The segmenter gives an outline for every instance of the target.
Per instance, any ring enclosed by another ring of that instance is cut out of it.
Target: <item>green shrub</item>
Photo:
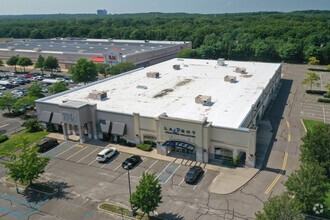
[[[326,72],[330,72],[330,69],[324,69],[312,68],[307,69],[313,71]]]
[[[222,161],[223,166],[224,165],[231,166],[235,166],[233,162],[231,161],[226,160]]]
[[[154,141],[150,140],[144,140],[144,144],[149,144],[152,146],[150,147],[155,147],[156,145],[156,143]]]
[[[136,146],[137,148],[142,150],[145,151],[150,151],[151,147],[151,145],[149,144],[137,144]]]
[[[330,103],[330,99],[324,98],[320,98],[319,97],[318,102],[329,103]]]
[[[0,143],[4,142],[9,139],[7,135],[0,135]]]
[[[317,94],[322,95],[328,91],[316,90],[306,90],[306,93],[311,94]]]
[[[29,131],[34,132],[42,130],[41,126],[40,125],[39,121],[38,121],[34,119],[30,119],[30,120],[24,122],[23,124],[24,128],[25,126]]]
[[[239,164],[239,158],[237,155],[233,160],[233,162],[234,166],[238,166]]]

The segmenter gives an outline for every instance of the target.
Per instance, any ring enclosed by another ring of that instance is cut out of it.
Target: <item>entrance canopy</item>
[[[195,150],[195,146],[191,144],[185,142],[179,141],[166,141],[163,145],[163,146],[178,147],[183,148],[189,151],[194,152]]]

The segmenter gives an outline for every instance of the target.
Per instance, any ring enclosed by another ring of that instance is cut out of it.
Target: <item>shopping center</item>
[[[39,120],[44,123],[52,124],[58,128],[62,127],[65,138],[72,134],[80,135],[80,142],[84,142],[88,139],[99,139],[105,136],[112,136],[115,140],[124,139],[129,143],[142,143],[147,139],[156,142],[158,154],[169,155],[174,152],[186,155],[191,155],[199,162],[207,163],[211,160],[231,160],[237,156],[244,159],[247,166],[254,167],[255,165],[258,124],[271,100],[275,98],[278,89],[281,76],[281,63],[240,62],[236,61],[184,59],[176,58],[152,66],[138,69],[102,80],[77,88],[37,100],[36,103]]]

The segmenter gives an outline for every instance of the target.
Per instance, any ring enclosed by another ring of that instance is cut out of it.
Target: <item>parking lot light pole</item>
[[[129,169],[130,171],[129,166],[127,170],[128,172],[128,177],[129,191],[129,200],[131,197],[131,191],[130,178]],[[130,205],[131,210],[128,212],[133,216],[137,215],[136,214],[134,210],[132,209],[131,202]]]

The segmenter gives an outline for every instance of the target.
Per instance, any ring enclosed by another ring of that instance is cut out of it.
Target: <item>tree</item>
[[[298,170],[296,170],[290,175],[285,183],[287,190],[289,195],[294,196],[294,201],[301,212],[307,214],[316,214],[313,212],[313,208],[317,203],[324,204],[325,199],[330,188],[326,174],[326,170],[320,166],[316,163],[303,163]]]
[[[100,64],[96,64],[97,70],[97,72],[103,75],[104,77],[105,79],[109,73],[110,69],[110,68],[109,64],[98,63]]]
[[[33,65],[33,64],[32,60],[28,57],[20,57],[17,63],[17,65],[22,66],[20,67],[24,67],[24,73],[25,71],[25,67]]]
[[[320,64],[320,61],[315,58],[317,57],[311,57],[310,56],[309,61],[307,65],[316,65]]]
[[[38,121],[34,119],[32,119],[25,121],[23,124],[23,126],[27,128],[30,132],[34,132],[42,130],[42,127],[40,125],[39,121]]]
[[[330,163],[330,124],[321,124],[315,126],[312,131],[308,131],[306,135],[302,138],[302,142],[303,140],[304,144],[300,146],[301,154],[300,156],[300,160],[304,163],[317,163],[327,171],[328,178],[330,178],[330,169],[329,171]]]
[[[77,65],[75,66],[70,67],[69,72],[70,73],[72,77],[71,77],[74,83],[87,83],[92,82],[97,80],[97,71],[95,63],[92,61],[86,61],[88,60],[84,58],[80,58],[77,62]]]
[[[316,73],[312,72],[307,72],[307,75],[310,77],[307,77],[307,78],[303,80],[302,84],[307,85],[309,85],[312,90],[312,88],[313,85],[319,86],[319,83],[315,83],[319,80],[320,80],[320,78]]]
[[[67,85],[65,82],[60,81],[55,83],[49,88],[49,92],[52,94],[55,94],[68,90]]]
[[[37,98],[33,96],[29,95],[22,98],[18,99],[12,107],[15,111],[19,112],[19,111],[23,110],[24,114],[24,119],[26,116],[26,112],[27,110],[32,108],[35,107],[35,101]]]
[[[37,83],[39,82],[33,82],[33,83],[28,89],[28,96],[35,97],[36,97],[37,99],[42,98],[46,96],[44,95],[42,89],[44,88],[39,84]]]
[[[6,61],[7,65],[11,66],[15,66],[15,74],[17,72],[16,67],[17,63],[19,59],[18,56],[11,56],[7,61],[7,63]]]
[[[38,58],[37,62],[35,64],[34,68],[40,68],[43,74],[43,72],[44,64],[45,60],[43,56],[41,55],[39,55]]]
[[[35,180],[39,178],[41,174],[43,174],[48,163],[49,163],[50,159],[49,157],[43,157],[39,156],[37,152],[38,150],[37,143],[34,147],[30,147],[27,142],[27,139],[22,139],[18,144],[21,151],[18,153],[5,153],[11,158],[10,162],[0,162],[5,165],[5,167],[9,169],[8,173],[15,182],[18,181],[22,183],[28,183],[31,185],[33,184],[33,180]]]
[[[328,90],[327,95],[328,96],[330,96],[330,84],[329,83],[324,87]]]
[[[44,62],[43,64],[44,68],[51,71],[52,74],[53,72],[53,70],[59,68],[58,60],[57,58],[52,56],[48,56]]]
[[[263,209],[263,213],[259,211],[256,214],[256,219],[259,220],[278,220],[276,219],[283,220],[297,220],[304,219],[304,217],[299,210],[292,199],[289,197],[287,193],[284,193],[277,196],[272,197],[265,202],[264,205]]]
[[[7,93],[1,97],[0,98],[0,109],[2,110],[7,109],[9,113],[10,112],[13,105],[15,104],[16,100],[14,95],[10,93]]]
[[[0,58],[0,67],[3,66],[4,66],[3,60]]]
[[[282,60],[286,62],[297,62],[301,61],[301,50],[299,46],[297,44],[293,43],[286,43],[282,45],[279,50],[279,54]]]
[[[110,74],[112,75],[116,75],[132,70],[136,68],[135,64],[128,62],[124,63],[120,63],[115,65],[110,68]]]
[[[197,56],[196,50],[195,49],[185,48],[186,49],[182,49],[178,54],[178,58],[196,58]]]
[[[143,172],[142,177],[139,182],[139,184],[136,188],[136,190],[132,195],[129,201],[130,201],[132,207],[135,211],[139,209],[143,212],[143,214],[141,218],[146,214],[150,217],[150,212],[154,212],[162,201],[160,200],[162,199],[161,192],[161,186],[158,179],[156,179],[155,173],[150,174],[148,173]]]

